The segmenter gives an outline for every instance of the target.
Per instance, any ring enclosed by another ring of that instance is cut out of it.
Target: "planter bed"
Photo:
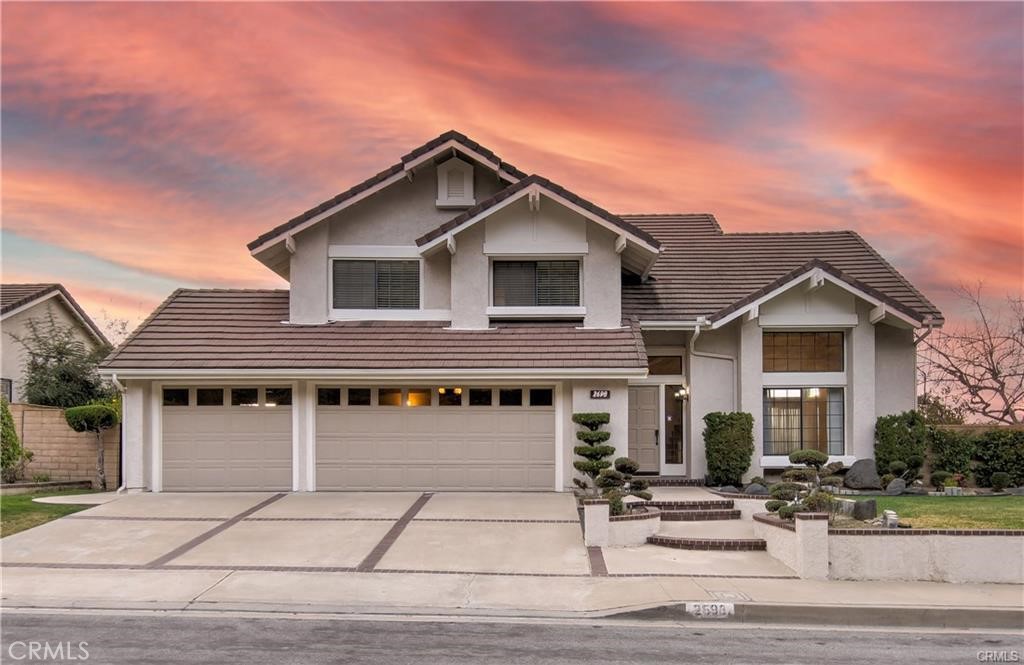
[[[0,485],[0,495],[12,495],[23,494],[47,491],[56,491],[76,489],[92,489],[92,481],[88,480],[82,480],[80,481],[58,481],[36,482],[24,482],[5,484]]]

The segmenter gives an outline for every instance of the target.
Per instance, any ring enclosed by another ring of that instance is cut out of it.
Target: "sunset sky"
[[[139,320],[177,286],[280,287],[285,283],[250,257],[244,245],[261,233],[396,162],[401,154],[450,128],[464,132],[528,173],[539,173],[616,212],[713,212],[727,231],[855,228],[935,302],[957,317],[948,289],[959,281],[985,280],[990,297],[1020,292],[1024,278],[1023,4],[1019,3],[743,4],[86,4],[5,3],[2,7],[2,277],[5,282],[63,282],[88,311]]]

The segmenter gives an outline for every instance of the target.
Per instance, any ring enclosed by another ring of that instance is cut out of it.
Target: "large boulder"
[[[734,486],[730,485],[726,485],[719,488],[719,492],[726,493],[736,494],[740,493],[740,490]]]
[[[905,480],[901,478],[895,478],[886,486],[885,491],[886,494],[892,496],[897,496],[904,493],[907,489],[907,485]]]
[[[877,472],[874,459],[862,459],[855,462],[849,469],[844,478],[845,485],[852,489],[882,489],[881,480]]]
[[[759,483],[751,483],[744,488],[744,493],[750,495],[768,495],[769,491],[767,487]]]
[[[877,502],[873,499],[855,501],[852,510],[852,518],[864,521],[873,520],[877,515]]]

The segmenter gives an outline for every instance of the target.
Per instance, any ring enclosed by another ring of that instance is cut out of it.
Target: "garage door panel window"
[[[493,397],[493,390],[489,388],[470,388],[469,395],[469,405],[487,407],[492,405]]]
[[[265,403],[267,407],[284,406],[291,406],[292,402],[292,392],[290,387],[267,387],[265,393]]]
[[[163,406],[179,407],[184,406],[189,406],[189,389],[185,388],[163,388]]]
[[[514,407],[523,405],[523,393],[522,389],[506,389],[504,388],[499,390],[499,406],[506,407]]]
[[[196,391],[196,405],[202,407],[210,406],[219,407],[224,405],[224,388],[198,388]]]
[[[341,395],[342,393],[340,388],[317,388],[317,402],[318,406],[341,406]]]
[[[457,407],[462,405],[464,389],[460,387],[438,387],[438,406],[453,406]]]
[[[347,391],[347,402],[348,406],[370,406],[371,404],[372,391],[368,388],[349,388]]]
[[[231,406],[244,406],[251,407],[258,406],[259,400],[259,392],[258,388],[231,388]]]
[[[406,406],[413,407],[427,407],[431,406],[432,392],[430,388],[410,388],[408,390],[406,400],[405,399]]]
[[[529,402],[531,407],[553,406],[553,390],[549,388],[534,388],[529,390]]]
[[[378,404],[381,406],[402,406],[402,388],[380,388],[378,391]]]

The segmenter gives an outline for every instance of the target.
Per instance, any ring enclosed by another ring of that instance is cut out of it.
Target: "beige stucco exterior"
[[[51,313],[57,325],[70,328],[90,351],[99,348],[100,344],[95,335],[65,303],[59,293],[55,292],[31,306],[6,316],[0,322],[0,335],[2,342],[0,349],[0,374],[3,378],[12,380],[12,402],[20,402],[23,397],[22,388],[26,361],[25,348],[13,337],[23,337],[29,333],[29,321],[34,320],[44,327],[49,325],[49,317]]]

